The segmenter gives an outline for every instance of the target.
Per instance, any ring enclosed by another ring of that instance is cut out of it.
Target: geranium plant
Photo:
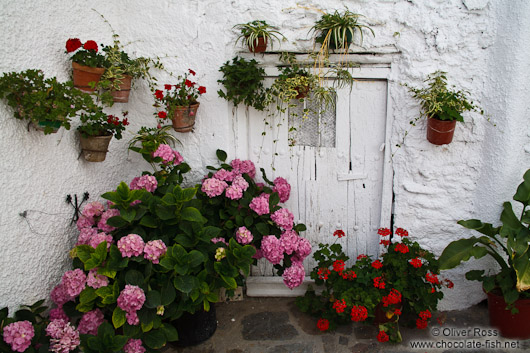
[[[84,43],[83,44],[79,38],[69,38],[66,43],[66,53],[71,54],[70,59],[74,62],[81,65],[92,67],[104,67],[106,63],[105,56],[99,53],[99,48],[97,43],[93,40],[89,40]]]
[[[317,325],[320,330],[335,329],[337,325],[352,322],[365,322],[377,324],[379,329],[377,339],[381,342],[401,342],[401,336],[398,322],[408,317],[420,329],[426,328],[443,294],[440,290],[442,283],[452,288],[452,283],[447,280],[443,282],[438,278],[439,270],[437,261],[432,253],[420,247],[419,243],[408,240],[408,231],[397,227],[395,234],[401,238],[400,242],[390,241],[391,230],[383,228],[378,231],[382,237],[381,244],[387,249],[378,260],[361,253],[353,266],[345,266],[350,258],[343,252],[340,244],[321,244],[313,256],[318,265],[311,271],[311,278],[315,280],[315,284],[323,287],[322,293],[318,296],[313,288],[309,288],[304,297],[297,298],[297,305],[301,311],[309,313],[319,318]],[[345,236],[343,230],[338,230],[333,234],[338,238]]]
[[[96,107],[92,112],[84,112],[80,114],[81,125],[79,125],[77,129],[83,137],[96,136],[107,136],[112,135],[118,140],[122,138],[122,133],[129,124],[127,116],[129,112],[123,112],[123,117],[121,121],[117,116],[105,113],[100,107]]]
[[[189,79],[189,76],[196,76],[196,72],[190,69],[184,75],[177,78],[179,83],[175,84],[164,84],[164,90],[155,90],[154,94],[155,100],[154,106],[161,109],[157,114],[158,119],[163,120],[172,116],[176,107],[188,107],[198,103],[197,100],[200,96],[206,93],[206,87],[198,85],[198,83]]]

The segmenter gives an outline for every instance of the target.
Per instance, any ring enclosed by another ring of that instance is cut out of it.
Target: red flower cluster
[[[421,311],[419,314],[419,315],[422,320],[426,320],[432,317],[432,315],[430,311],[428,310],[424,310],[426,311]]]
[[[373,283],[375,288],[384,289],[385,287],[385,283],[381,276],[377,277],[376,276],[373,280]]]
[[[162,119],[166,119],[167,117],[167,113],[165,111],[162,111],[158,112],[158,118]]]
[[[401,294],[398,290],[394,289],[392,289],[388,295],[382,297],[383,306],[386,307],[388,307],[390,305],[397,304],[401,302],[402,295]]]
[[[424,329],[426,328],[428,324],[427,320],[424,320],[420,318],[419,317],[416,321],[416,325],[418,329]]]
[[[382,264],[380,260],[374,260],[376,261],[372,262],[371,266],[376,269],[381,269],[383,266],[383,262]]]
[[[345,232],[342,230],[336,230],[333,234],[333,236],[338,236],[336,237],[341,238],[345,236]]]
[[[130,125],[127,118],[125,118],[121,121],[120,122],[119,118],[113,115],[108,115],[107,118],[107,122],[116,126],[118,126],[121,124],[124,126]]]
[[[357,260],[360,260],[364,258],[367,258],[367,255],[363,254],[359,254],[361,255],[358,255]]]
[[[385,246],[389,246],[391,242],[389,241],[391,240],[386,240],[382,239],[380,242],[380,244],[384,245]]]
[[[70,53],[82,47],[86,50],[91,50],[97,53],[98,51],[98,46],[96,42],[92,40],[89,40],[83,44],[78,38],[71,38],[67,40],[66,45],[66,49],[67,53]]]
[[[379,228],[378,233],[380,235],[383,237],[387,236],[391,234],[391,232],[389,228]]]
[[[450,280],[449,279],[445,279],[444,281],[447,288],[452,289],[454,287],[454,283]]]
[[[336,260],[333,264],[333,270],[340,273],[344,270],[345,266],[345,264],[343,260]]]
[[[320,331],[325,331],[329,329],[329,321],[326,319],[320,318],[317,323],[317,326]]]
[[[394,251],[403,253],[404,254],[409,252],[409,249],[407,245],[401,243],[397,243],[394,249]]]
[[[418,258],[413,258],[415,259],[411,259],[409,263],[414,267],[416,268],[420,268],[422,265],[422,261]]]
[[[353,270],[349,270],[351,271],[344,272],[341,274],[343,278],[343,279],[348,280],[352,280],[356,278],[357,276],[357,275]]]
[[[333,309],[335,309],[338,314],[343,313],[347,305],[344,299],[340,299],[342,300],[336,300],[333,305]]]
[[[437,276],[438,275],[432,274],[430,272],[426,274],[426,280],[431,283],[434,284],[439,284],[439,280]]]
[[[362,306],[353,306],[351,312],[351,320],[357,322],[366,320],[368,316],[368,312],[366,307]]]
[[[402,228],[397,228],[396,230],[396,234],[401,237],[405,237],[409,235],[407,230],[406,230]]]
[[[318,271],[318,275],[320,279],[327,280],[330,273],[330,270],[327,268],[320,268]]]
[[[390,339],[389,338],[388,334],[384,331],[379,331],[378,335],[377,336],[377,340],[382,343],[385,342],[386,342]]]

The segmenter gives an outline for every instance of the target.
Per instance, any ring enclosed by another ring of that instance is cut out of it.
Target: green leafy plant
[[[254,51],[256,46],[258,45],[258,40],[260,37],[265,39],[266,42],[270,41],[272,48],[273,46],[273,39],[277,39],[279,43],[281,41],[280,37],[285,38],[277,29],[276,27],[269,25],[266,21],[260,20],[256,20],[243,24],[239,24],[233,27],[241,31],[240,35],[236,38],[236,46],[240,39],[244,46],[248,46],[251,51]]]
[[[483,222],[477,219],[463,220],[457,221],[460,225],[478,232],[483,236],[456,240],[447,245],[439,259],[441,269],[452,269],[464,261],[468,261],[471,257],[478,259],[488,255],[492,257],[500,266],[500,272],[493,274],[485,274],[485,270],[471,270],[466,273],[466,279],[481,281],[486,292],[495,291],[501,291],[508,308],[514,313],[518,312],[513,304],[520,298],[530,298],[530,256],[528,249],[530,242],[530,210],[526,210],[530,202],[530,170],[527,170],[523,177],[523,181],[518,187],[513,199],[523,205],[519,218],[515,214],[511,202],[505,202],[500,217],[501,225],[496,227],[489,223]]]
[[[170,145],[174,147],[175,143],[180,141],[169,132],[172,128],[170,125],[161,127],[149,128],[143,126],[129,142],[128,149],[141,154],[144,159],[151,164],[154,170],[156,171],[155,162],[156,157],[153,157],[153,154],[158,148],[162,144]]]
[[[304,297],[297,298],[296,303],[300,310],[319,318],[317,325],[320,330],[324,331],[352,321],[378,324],[379,332],[377,337],[380,342],[390,341],[395,342],[402,341],[399,329],[399,321],[413,321],[419,329],[425,328],[443,294],[440,290],[442,283],[437,276],[439,272],[438,263],[433,254],[407,238],[409,232],[399,227],[395,233],[402,238],[400,243],[384,239],[380,241],[386,248],[386,252],[377,260],[361,253],[353,266],[345,267],[349,257],[344,253],[340,244],[319,244],[319,250],[312,254],[318,265],[311,271],[311,278],[315,280],[315,285],[323,287],[322,293],[317,295],[313,288],[309,288]],[[390,235],[390,229],[382,228],[378,232],[383,238]],[[337,230],[334,234],[338,239],[346,234],[341,230]],[[446,280],[445,285],[452,287],[452,282]]]
[[[123,118],[120,122],[120,119],[114,115],[111,115],[104,112],[101,107],[96,107],[89,112],[83,112],[80,116],[81,125],[79,125],[77,129],[83,137],[96,136],[107,136],[112,135],[118,140],[122,138],[122,133],[129,124],[127,116],[129,112],[123,112]]]
[[[226,91],[220,90],[218,92],[219,96],[232,103],[236,107],[241,103],[261,111],[265,109],[265,89],[263,83],[265,76],[265,72],[263,68],[259,67],[256,60],[247,60],[243,58],[236,57],[232,59],[232,64],[228,61],[218,70],[223,73],[223,79],[217,81],[223,85]]]
[[[0,78],[0,97],[6,100],[7,105],[14,109],[14,115],[16,119],[32,121],[36,126],[40,123],[51,123],[56,122],[63,126],[68,130],[70,127],[71,118],[77,115],[78,111],[85,109],[93,104],[92,99],[89,95],[74,88],[72,82],[60,83],[55,77],[51,78],[46,78],[41,70],[27,70],[23,72],[12,72],[3,74]],[[54,130],[51,126],[46,126],[44,130],[45,135],[50,133]]]
[[[98,52],[99,50],[98,44],[94,40],[89,40],[84,43],[81,42],[79,38],[69,38],[66,43],[66,53],[68,54],[75,53],[70,56],[71,60],[76,63],[82,65],[97,68],[103,68],[106,64],[106,60],[105,56]]]

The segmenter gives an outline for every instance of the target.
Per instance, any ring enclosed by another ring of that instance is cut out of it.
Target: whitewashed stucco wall
[[[412,118],[418,114],[420,108],[400,83],[407,82],[417,86],[427,74],[438,69],[448,71],[451,82],[470,91],[489,114],[491,124],[479,115],[468,115],[466,124],[458,124],[454,143],[439,148],[425,141],[425,129],[422,123],[411,130],[403,147],[394,150],[395,225],[404,227],[425,246],[439,254],[449,241],[468,233],[455,223],[458,219],[474,217],[493,222],[497,220],[502,201],[510,199],[524,171],[530,164],[530,143],[527,113],[530,108],[523,94],[528,91],[530,48],[522,44],[530,35],[530,5],[523,0],[394,0],[306,1],[301,7],[294,0],[236,1],[203,0],[171,1],[62,1],[2,0],[0,4],[0,73],[40,67],[47,75],[66,80],[71,72],[63,44],[70,36],[110,44],[112,32],[92,8],[105,16],[124,43],[132,42],[126,49],[136,55],[162,57],[167,69],[177,75],[192,67],[209,92],[203,97],[195,132],[191,134],[176,134],[182,143],[181,152],[195,172],[188,178],[194,183],[204,172],[204,166],[214,163],[215,148],[231,149],[231,107],[217,96],[219,67],[236,55],[234,25],[256,19],[264,19],[280,28],[290,41],[282,44],[282,50],[306,51],[313,47],[307,32],[319,15],[315,8],[331,11],[345,8],[363,14],[376,33],[376,37],[365,36],[366,49],[394,46],[402,53],[393,57],[390,89],[394,114],[392,133],[393,143],[399,143]],[[0,307],[7,305],[12,308],[46,297],[70,264],[67,254],[77,234],[70,222],[73,210],[65,201],[66,195],[89,192],[93,201],[123,180],[127,181],[149,167],[140,157],[127,153],[127,142],[140,126],[154,126],[152,99],[146,84],[140,83],[132,93],[130,103],[108,109],[109,113],[118,113],[123,109],[129,111],[131,124],[122,141],[113,140],[105,163],[90,163],[79,158],[78,138],[74,129],[47,136],[27,130],[25,124],[15,119],[4,104],[0,105],[0,165],[3,195],[0,211]],[[459,280],[441,307],[451,309],[470,306],[483,298],[477,285]],[[166,73],[157,73],[160,83],[169,82]],[[452,272],[461,279],[462,269]]]

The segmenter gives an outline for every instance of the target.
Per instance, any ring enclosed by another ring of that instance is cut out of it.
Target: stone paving
[[[214,335],[206,341],[196,346],[183,348],[167,348],[164,353],[333,353],[426,352],[471,352],[505,353],[530,351],[530,341],[509,340],[494,335],[498,333],[488,325],[487,305],[483,304],[476,305],[466,310],[441,313],[445,320],[444,324],[440,325],[435,322],[425,330],[401,328],[403,342],[399,344],[381,343],[376,341],[377,329],[372,326],[353,323],[342,327],[333,332],[322,333],[316,327],[316,319],[298,311],[293,298],[246,298],[241,301],[216,304],[218,326]],[[416,344],[433,345],[422,347],[412,347]]]

